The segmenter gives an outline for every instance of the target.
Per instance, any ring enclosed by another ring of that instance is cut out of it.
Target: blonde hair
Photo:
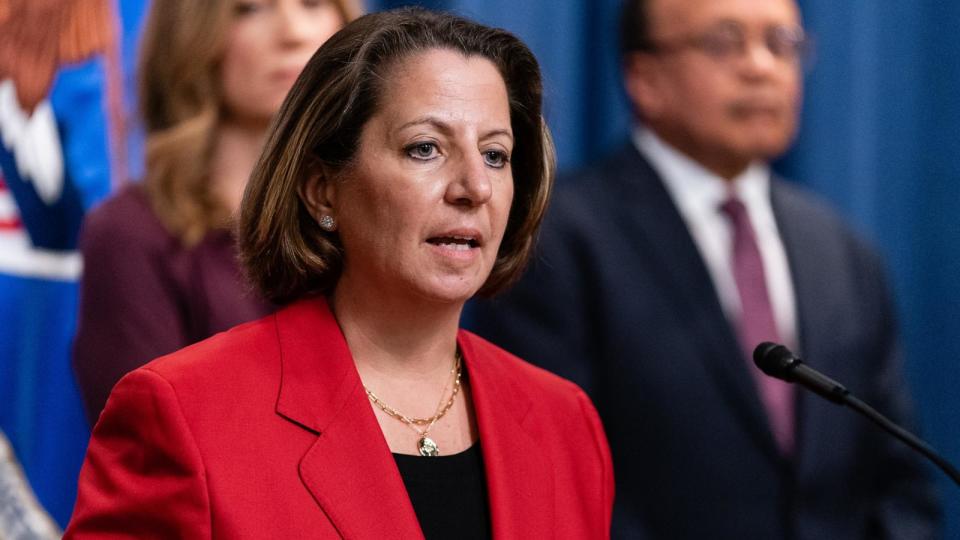
[[[146,162],[144,183],[152,208],[166,228],[188,246],[197,244],[211,229],[227,226],[231,211],[212,191],[209,179],[209,170],[213,146],[221,118],[222,99],[218,69],[233,16],[234,0],[153,0],[141,47],[139,91],[141,113],[146,133]],[[359,0],[335,0],[346,22],[360,15]]]
[[[248,182],[241,207],[238,238],[242,260],[249,278],[266,298],[281,304],[312,294],[327,294],[334,289],[342,271],[343,255],[338,235],[321,230],[301,198],[302,185],[319,166],[340,172],[351,163],[357,149],[361,131],[382,100],[390,79],[385,76],[391,66],[418,52],[433,49],[447,49],[488,59],[497,67],[507,87],[512,128],[517,141],[511,158],[515,191],[507,227],[494,267],[478,294],[491,296],[519,278],[530,256],[533,241],[544,214],[555,176],[554,147],[542,116],[542,83],[538,63],[530,50],[514,35],[444,13],[410,8],[365,15],[345,27],[324,44],[307,65],[282,106],[269,135],[264,151]]]

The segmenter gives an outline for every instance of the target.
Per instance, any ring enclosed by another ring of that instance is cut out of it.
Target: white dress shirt
[[[727,318],[736,324],[740,315],[740,300],[732,269],[732,250],[733,234],[731,222],[719,207],[733,194],[743,202],[755,232],[759,250],[763,261],[766,284],[780,340],[790,348],[796,348],[796,303],[790,271],[785,251],[774,216],[770,198],[770,169],[765,163],[754,163],[731,181],[722,178],[667,144],[648,128],[636,127],[632,141],[662,179],[669,194],[680,213],[706,265]]]

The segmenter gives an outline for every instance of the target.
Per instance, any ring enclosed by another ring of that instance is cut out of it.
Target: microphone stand
[[[842,397],[842,404],[847,405],[881,427],[883,429],[926,457],[948,475],[956,484],[960,487],[960,472],[936,452],[933,448],[911,433],[896,424],[858,398],[848,393]]]
[[[763,342],[756,347],[753,354],[754,363],[766,375],[786,382],[799,385],[837,404],[849,406],[916,451],[924,456],[936,465],[960,487],[960,472],[926,443],[908,431],[899,426],[859,399],[852,395],[846,387],[816,370],[805,365],[803,361],[783,345],[770,342]]]

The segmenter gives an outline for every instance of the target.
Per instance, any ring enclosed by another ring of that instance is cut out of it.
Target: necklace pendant
[[[439,449],[435,442],[427,436],[422,436],[418,442],[419,453],[425,457],[434,457],[439,456]]]

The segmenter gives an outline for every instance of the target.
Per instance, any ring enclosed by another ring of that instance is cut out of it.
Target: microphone
[[[797,383],[807,388],[829,400],[842,405],[846,397],[850,395],[849,390],[841,384],[811,368],[807,366],[785,346],[769,342],[763,342],[754,349],[753,357],[755,364],[767,375],[791,383]]]
[[[753,354],[754,364],[767,375],[789,383],[796,383],[835,403],[848,406],[877,424],[886,431],[926,457],[941,469],[956,483],[960,486],[960,472],[921,439],[899,426],[853,395],[846,387],[829,377],[806,365],[784,345],[764,341],[756,347]]]

